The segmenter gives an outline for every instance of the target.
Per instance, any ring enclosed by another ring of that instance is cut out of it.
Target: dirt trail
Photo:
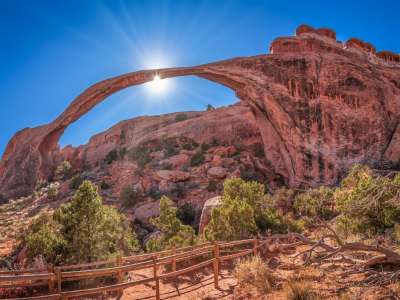
[[[182,276],[181,276],[175,281],[160,281],[160,293],[161,299],[222,299],[233,299],[233,290],[236,285],[236,281],[230,270],[223,269],[220,273],[219,281],[220,289],[218,290],[214,288],[214,283],[212,270],[210,268],[198,273]],[[124,291],[122,299],[125,300],[134,300],[155,299],[155,283],[151,281],[151,283],[130,288]],[[131,280],[137,280],[152,276],[152,270],[143,270],[131,273]]]

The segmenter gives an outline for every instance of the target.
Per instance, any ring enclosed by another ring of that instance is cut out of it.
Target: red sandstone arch
[[[10,197],[26,194],[32,191],[37,180],[49,175],[59,151],[58,140],[68,126],[110,95],[122,89],[150,81],[156,73],[163,78],[191,75],[199,76],[231,88],[239,98],[251,107],[264,142],[264,152],[274,171],[285,179],[288,186],[332,184],[355,162],[382,163],[398,163],[400,158],[398,143],[400,132],[400,68],[371,61],[365,56],[344,49],[341,44],[334,41],[335,35],[333,31],[302,26],[294,37],[279,38],[272,43],[273,54],[231,59],[198,66],[133,72],[102,81],[91,86],[75,99],[61,115],[51,123],[34,128],[27,128],[17,133],[8,144],[0,164],[0,194]],[[382,57],[397,62],[395,55],[384,53]],[[374,78],[369,75],[374,68]]]

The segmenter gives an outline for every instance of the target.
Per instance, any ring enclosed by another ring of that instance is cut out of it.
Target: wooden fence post
[[[214,279],[214,283],[215,289],[218,289],[219,287],[219,277],[218,279],[219,273],[219,246],[218,242],[215,242],[214,247],[214,259],[213,263]]]
[[[61,273],[61,269],[58,267],[57,266],[54,270],[55,272],[57,284],[57,292],[60,293],[61,293],[62,288]]]
[[[176,259],[174,256],[172,259],[172,265],[171,263],[172,271],[173,272],[177,271],[176,270]],[[172,252],[173,257],[176,253],[176,248],[177,247],[173,246],[172,251]]]
[[[160,292],[159,279],[158,272],[157,261],[155,257],[153,257],[153,271],[155,283],[156,293],[156,300],[160,300]]]
[[[119,284],[123,282],[123,275],[121,271],[118,271],[117,276],[117,283]],[[117,267],[123,266],[122,265],[122,258],[120,254],[119,253],[116,259],[116,261]],[[121,290],[118,290],[118,294],[117,299],[120,299],[122,296],[123,292],[122,288]]]
[[[257,255],[258,251],[258,240],[256,237],[253,242],[253,254],[256,255]]]
[[[53,293],[54,291],[54,278],[52,275],[52,277],[48,279],[48,285],[49,293]],[[49,274],[53,274],[54,276],[54,269],[53,264],[52,266],[51,264],[47,266],[47,270]]]

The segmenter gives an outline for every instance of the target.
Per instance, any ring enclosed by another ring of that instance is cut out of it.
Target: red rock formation
[[[195,75],[224,85],[234,90],[239,98],[251,108],[263,140],[265,153],[275,173],[283,177],[289,186],[332,184],[354,163],[363,162],[373,165],[391,167],[399,162],[399,145],[400,89],[400,66],[396,54],[382,53],[372,57],[347,48],[335,40],[335,33],[330,30],[300,26],[295,37],[278,38],[271,44],[271,54],[232,59],[194,67],[142,71],[126,74],[97,83],[86,90],[55,120],[47,125],[22,130],[11,139],[3,156],[0,168],[0,192],[8,197],[30,192],[38,178],[48,177],[60,156],[58,141],[65,128],[111,94],[124,88],[151,80],[156,73],[163,78],[176,76]]]

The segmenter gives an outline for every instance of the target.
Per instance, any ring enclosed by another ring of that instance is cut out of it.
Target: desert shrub
[[[141,199],[140,194],[131,186],[124,186],[121,191],[120,194],[120,198],[124,207],[126,207],[126,208],[135,206]]]
[[[138,163],[139,167],[143,168],[147,163],[151,161],[151,159],[148,148],[142,145],[129,150],[128,153],[128,157],[132,160],[136,161]]]
[[[32,223],[23,239],[27,247],[27,254],[30,260],[40,254],[45,258],[48,263],[58,264],[63,263],[73,263],[90,262],[106,258],[119,252],[129,254],[138,249],[138,243],[125,217],[119,213],[115,208],[102,204],[102,200],[98,194],[95,186],[90,181],[84,181],[71,200],[57,209],[52,216],[45,215]]]
[[[53,183],[49,185],[47,189],[47,197],[51,200],[56,200],[58,198],[59,192],[58,185],[57,185]]]
[[[203,142],[201,145],[201,151],[204,152],[208,151],[210,149],[210,145],[207,143]]]
[[[106,164],[110,164],[115,161],[119,159],[119,154],[117,150],[116,149],[112,149],[114,150],[109,151],[105,158],[104,157],[104,161]]]
[[[192,143],[186,143],[182,145],[182,147],[184,150],[188,150],[189,151],[194,149],[194,147]]]
[[[65,180],[69,179],[72,176],[73,172],[72,167],[69,161],[65,160],[58,166],[57,167],[55,171],[55,175],[59,178]]]
[[[205,158],[203,153],[200,151],[196,152],[191,158],[190,163],[191,166],[197,166],[203,163]]]
[[[253,147],[254,155],[259,158],[261,158],[265,157],[264,148],[263,144],[262,144],[256,143],[258,144],[254,144]]]
[[[34,220],[30,225],[28,229],[28,233],[25,238],[25,244],[26,242],[28,260],[31,262],[37,257],[41,256],[45,261],[50,262],[57,264],[62,261],[62,256],[65,255],[66,247],[66,242],[63,237],[58,234],[59,225],[55,222],[53,220],[52,216],[48,214],[42,214]]]
[[[102,200],[97,191],[96,186],[89,181],[84,181],[71,200],[56,210],[53,216],[54,221],[60,224],[60,228],[59,232],[66,242],[67,256],[65,260],[72,263],[90,262],[106,258],[113,254],[120,252],[128,254],[138,249],[138,242],[128,223],[127,219],[114,208],[110,206],[102,204]]]
[[[192,245],[196,243],[196,238],[195,233],[192,227],[184,224],[178,219],[177,214],[177,208],[172,205],[172,201],[164,195],[160,200],[160,214],[158,217],[151,219],[151,223],[161,232],[161,235],[151,238],[147,241],[146,246],[147,251],[156,251],[162,249],[167,249],[173,247],[173,246],[178,247]]]
[[[106,181],[102,180],[100,184],[100,188],[103,190],[106,190],[110,188],[111,187],[110,184],[109,185]]]
[[[246,182],[239,178],[225,180],[223,193],[220,206],[213,209],[211,213],[211,219],[205,229],[205,235],[208,240],[232,240],[250,237],[258,232],[268,230],[281,232],[284,228],[282,221],[274,209],[268,202],[264,193],[264,186],[256,182]]]
[[[188,225],[193,225],[195,221],[197,213],[197,212],[194,206],[190,203],[186,203],[179,207],[178,207],[176,215],[177,217],[183,224]]]
[[[210,104],[207,104],[206,106],[206,110],[209,111],[215,110],[214,106]]]
[[[43,179],[39,179],[37,183],[36,182],[35,190],[38,191],[42,189],[43,188],[47,187],[49,183],[48,182],[47,180]]]
[[[179,153],[179,145],[175,139],[173,138],[169,138],[163,137],[161,141],[161,148],[163,151],[164,158],[166,158],[170,157]]]
[[[160,169],[163,170],[171,170],[173,169],[173,165],[169,162],[164,162],[160,165]]]
[[[81,184],[82,184],[83,180],[82,176],[80,175],[76,175],[74,176],[73,176],[69,184],[70,189],[74,190],[78,189]]]
[[[332,189],[325,187],[321,187],[317,189],[310,189],[303,193],[297,194],[295,198],[293,207],[297,213],[303,216],[316,217],[316,216],[326,220],[333,218],[336,214],[335,208],[334,193]]]
[[[248,181],[255,181],[262,182],[264,181],[264,177],[261,173],[254,170],[249,170],[242,168],[241,168],[240,172],[240,176],[243,180]]]
[[[184,121],[188,119],[188,118],[187,114],[183,114],[184,113],[180,114],[177,114],[175,117],[175,121],[178,122]]]
[[[317,300],[321,299],[318,294],[315,290],[313,290],[311,282],[304,280],[296,280],[292,279],[287,282],[285,289],[287,294],[286,295],[286,299],[289,300]]]
[[[276,279],[271,270],[267,266],[259,256],[255,256],[250,258],[241,260],[236,264],[234,271],[234,275],[236,278],[239,285],[244,286],[254,286],[260,294],[269,294],[276,284]]]
[[[288,231],[297,232],[294,226],[296,225],[290,220],[286,220],[280,216],[274,207],[266,207],[256,214],[255,217],[256,226],[261,233],[268,231],[276,233],[284,233]]]
[[[279,209],[285,214],[290,211],[292,211],[295,194],[296,194],[294,190],[284,187],[281,188],[275,191],[272,197],[273,206]]]
[[[373,176],[372,172],[368,167],[360,165],[355,165],[352,169],[347,177],[342,180],[340,188],[336,189],[334,195],[338,210],[341,214],[338,218],[338,226],[344,234],[353,233],[358,233],[370,236],[383,233],[388,229],[393,229],[395,225],[400,223],[400,204],[398,201],[398,196],[400,189],[400,175],[397,175],[392,179],[380,176]]]
[[[212,179],[210,180],[209,181],[207,186],[207,190],[210,192],[214,192],[217,191],[218,187],[218,185],[217,181],[216,181]]]
[[[214,147],[220,146],[219,145],[220,143],[217,138],[213,137],[211,142],[211,146]]]
[[[149,190],[147,194],[150,197],[154,199],[159,199],[162,195],[162,194],[157,185],[152,185]]]

